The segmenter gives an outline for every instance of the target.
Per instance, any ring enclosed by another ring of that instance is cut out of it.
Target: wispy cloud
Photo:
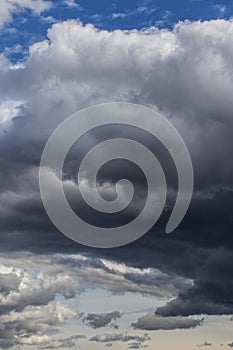
[[[49,1],[45,0],[3,0],[1,1],[0,12],[0,27],[9,22],[12,21],[12,16],[14,13],[18,13],[23,11],[26,9],[32,10],[35,14],[39,15],[44,11],[49,9],[52,5],[53,4]]]
[[[80,8],[80,5],[75,1],[77,0],[65,0],[64,3],[67,7],[72,8]]]

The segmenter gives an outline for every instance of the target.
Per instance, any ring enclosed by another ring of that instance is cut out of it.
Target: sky
[[[233,253],[232,229],[233,225],[233,140],[232,97],[233,89],[233,2],[216,0],[145,1],[1,0],[0,9],[0,272],[0,349],[79,349],[87,350],[120,349],[194,350],[200,348],[227,350],[233,347]],[[96,226],[116,227],[132,220],[143,207],[147,193],[147,185],[142,172],[134,164],[114,161],[103,167],[99,174],[99,189],[104,196],[114,194],[116,181],[125,177],[132,182],[136,194],[131,205],[124,212],[114,215],[98,213],[83,203],[76,179],[77,166],[87,151],[102,140],[119,135],[138,141],[154,152],[167,172],[168,196],[166,207],[158,222],[140,239],[121,247],[109,249],[90,248],[66,238],[50,221],[43,206],[39,189],[39,169],[42,152],[49,137],[58,125],[78,110],[98,104],[115,101],[136,103],[158,111],[177,129],[185,142],[192,160],[195,178],[193,195],[190,206],[182,222],[171,235],[165,235],[165,227],[174,202],[173,194],[177,191],[177,177],[175,165],[162,145],[149,134],[117,125],[114,130],[104,127],[84,136],[81,145],[77,142],[67,156],[64,165],[64,191],[74,211]]]

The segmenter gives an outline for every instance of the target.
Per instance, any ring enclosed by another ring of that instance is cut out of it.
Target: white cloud
[[[25,256],[20,259],[18,266],[22,268],[27,261],[31,269],[37,269],[41,272],[38,276],[38,280],[34,282],[34,288],[29,289],[32,296],[38,285],[42,287],[44,294],[50,295],[53,290],[65,296],[73,295],[75,290],[81,292],[85,287],[97,288],[101,288],[114,294],[131,293],[140,293],[144,295],[156,296],[165,299],[177,294],[180,289],[186,288],[190,285],[190,281],[176,276],[171,276],[161,272],[155,268],[145,269],[133,268],[124,264],[116,263],[105,259],[89,257],[81,255],[56,255],[48,257],[42,256],[33,258],[30,254],[29,257]],[[14,266],[15,260],[8,257],[4,261],[4,265]],[[27,284],[29,286],[31,281],[30,279]],[[76,280],[76,285],[71,282]],[[8,274],[12,271],[8,269]],[[66,290],[61,286],[66,286]],[[46,294],[45,290],[50,292]],[[34,298],[30,298],[32,301]]]
[[[114,19],[124,18],[128,16],[127,15],[126,13],[113,13],[112,16],[113,20]]]
[[[25,9],[29,9],[31,10],[38,15],[49,8],[52,4],[48,1],[44,0],[1,0],[0,13],[0,27],[1,27],[8,22],[12,21],[12,16],[14,13],[18,13],[24,11]]]
[[[221,4],[217,4],[213,6],[215,7],[214,8],[219,12],[219,14],[221,17],[224,16],[225,12],[226,12],[227,8],[225,5]]]
[[[45,344],[52,341],[52,337],[46,334],[47,331],[56,328],[60,325],[68,322],[77,316],[77,312],[68,306],[57,302],[55,303],[49,303],[48,305],[34,306],[28,306],[20,312],[12,311],[9,313],[1,315],[0,320],[0,333],[1,335],[0,346],[8,348],[14,345],[34,345]]]
[[[74,0],[65,0],[64,2],[68,7],[73,8],[79,8],[80,7],[78,3]]]
[[[49,41],[44,41],[34,44],[30,49],[30,56],[25,68],[11,74],[11,81],[31,78],[30,83],[22,86],[20,92],[16,83],[17,92],[12,85],[7,90],[8,94],[16,93],[29,99],[34,112],[41,121],[45,122],[45,116],[50,115],[48,123],[57,123],[59,119],[63,119],[72,112],[94,103],[115,100],[135,101],[150,105],[156,105],[169,114],[181,114],[187,113],[187,124],[192,115],[195,119],[207,116],[212,118],[224,108],[225,113],[231,109],[231,100],[232,82],[231,78],[232,64],[231,60],[232,50],[230,45],[233,29],[233,21],[218,20],[209,22],[181,23],[172,31],[152,29],[142,32],[135,30],[130,32],[118,30],[111,32],[104,30],[98,30],[91,25],[83,26],[75,21],[69,21],[52,26],[48,33]]]
[[[20,277],[20,283],[18,284],[18,288],[12,288],[10,293],[6,293],[0,294],[0,307],[1,313],[6,313],[12,310],[20,311],[31,305],[35,306],[42,305],[46,305],[50,302],[54,300],[57,294],[61,295],[66,299],[74,297],[77,292],[77,283],[74,283],[73,279],[69,276],[63,273],[57,274],[53,276],[47,274],[39,273],[36,279],[31,272],[20,269],[13,268],[10,277],[11,279],[15,278],[16,282]]]
[[[9,125],[13,118],[18,116],[21,112],[23,110],[24,102],[25,101],[20,101],[8,100],[9,99],[5,100],[0,104],[0,127],[2,123],[6,128],[8,123],[8,125]]]
[[[15,267],[18,263],[14,262],[13,266],[0,265],[0,309],[1,313],[0,320],[0,346],[7,348],[17,344],[22,345],[32,345],[45,344],[54,340],[45,333],[62,324],[67,323],[76,317],[79,314],[75,308],[69,306],[66,301],[60,302],[55,301],[57,296],[63,296],[65,301],[72,298],[81,291],[76,281],[63,271],[59,271],[55,274],[51,274],[35,269],[28,267],[21,266]]]

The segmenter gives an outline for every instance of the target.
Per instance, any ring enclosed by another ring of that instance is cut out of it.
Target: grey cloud
[[[156,314],[166,317],[171,316],[175,316],[180,315],[185,316],[201,314],[217,315],[228,314],[232,314],[232,307],[224,304],[219,301],[219,303],[210,302],[204,294],[204,300],[197,301],[197,299],[206,292],[204,290],[193,299],[190,291],[190,295],[187,293],[189,300],[185,300],[177,298],[173,301],[168,303],[166,306],[160,307],[156,310]]]
[[[23,269],[26,263],[29,268],[39,270],[41,274],[38,275],[38,280],[34,281],[34,288],[31,288],[32,295],[39,287],[43,289],[47,288],[50,292],[53,285],[52,291],[62,293],[68,297],[72,297],[73,293],[80,293],[85,286],[95,287],[100,287],[105,289],[114,294],[122,294],[128,292],[157,296],[161,298],[165,296],[171,297],[173,294],[177,294],[180,286],[188,288],[191,284],[191,280],[178,278],[177,276],[170,276],[154,268],[139,268],[133,267],[129,264],[124,263],[87,254],[75,254],[71,255],[63,254],[43,255],[21,254],[18,256],[13,253],[6,255],[2,255],[2,263],[12,268],[16,263],[16,258],[19,270]],[[133,275],[140,276],[140,283],[132,278]],[[113,313],[107,314],[107,317],[117,316],[118,311]],[[151,272],[152,281],[147,277]],[[105,318],[105,314],[98,316]],[[151,284],[154,280],[154,286]]]
[[[207,252],[208,259],[204,259],[204,264],[197,268],[198,277],[193,285],[184,291],[180,292],[177,298],[169,302],[166,306],[158,308],[156,312],[163,316],[172,316],[181,315],[185,316],[193,314],[203,314],[205,313],[214,315],[221,314],[232,314],[232,307],[230,302],[231,298],[232,282],[232,273],[229,265],[232,259],[231,249],[216,249],[216,248]],[[227,284],[228,288],[225,287]]]
[[[43,275],[35,280],[26,272],[21,278],[21,284],[15,292],[7,295],[2,299],[0,309],[2,314],[10,312],[12,310],[20,311],[31,305],[35,306],[46,305],[50,302],[54,300],[57,294],[63,295],[66,299],[74,297],[76,294],[76,288],[74,284],[72,279],[68,276],[63,274],[55,276],[55,277]],[[30,278],[29,281],[25,282],[27,278]],[[25,284],[26,282],[26,286],[22,286]]]
[[[142,336],[136,335],[130,335],[126,333],[116,333],[114,334],[109,334],[97,335],[90,338],[90,341],[92,341],[100,343],[119,342],[125,342],[134,341],[142,343],[146,342],[151,340],[150,336],[146,333]]]
[[[45,332],[57,326],[70,321],[71,320],[76,317],[76,312],[67,306],[60,303],[49,303],[48,305],[36,306],[27,306],[23,311],[19,312],[13,311],[0,317],[0,333],[1,335],[0,346],[4,348],[10,348],[14,345],[40,345],[43,343],[47,343],[51,338]]]
[[[123,316],[123,313],[121,313],[118,311],[114,311],[109,313],[96,314],[92,314],[90,313],[83,317],[83,321],[95,329],[107,326],[109,326],[113,328],[118,328],[117,323],[113,322],[114,321],[115,321]]]
[[[204,319],[199,319],[175,317],[160,317],[153,313],[149,313],[144,316],[141,317],[134,323],[132,325],[135,329],[150,330],[167,330],[182,329],[186,329],[195,328],[202,325],[204,321]]]
[[[55,300],[58,295],[63,296],[65,300],[73,297],[81,291],[73,279],[64,270],[56,271],[56,274],[46,272],[46,265],[49,260],[44,261],[44,271],[39,270],[38,265],[30,266],[30,259],[27,257],[24,262],[21,260],[22,266],[20,266],[20,259],[13,258],[14,262],[13,264],[6,260],[6,264],[0,265],[0,281],[1,285],[0,292],[0,347],[5,348],[10,348],[15,345],[39,345],[54,341],[51,337],[52,332],[56,327],[77,317],[78,312],[66,305],[66,302],[60,303]],[[58,343],[53,343],[54,346]]]
[[[207,347],[212,346],[212,345],[213,344],[207,341],[202,342],[204,343],[198,344],[197,343],[197,347],[206,347],[209,346]]]
[[[8,294],[12,291],[16,291],[18,289],[20,282],[20,277],[18,276],[14,273],[7,273],[3,274],[0,274],[0,294],[6,295]]]
[[[38,346],[38,349],[58,349],[63,348],[67,349],[68,348],[72,348],[76,346],[77,344],[77,340],[84,339],[85,339],[85,336],[83,335],[74,335],[72,336],[67,338],[63,338],[49,342],[48,343],[44,345]]]
[[[129,344],[128,348],[131,349],[137,349],[146,348],[149,346],[147,345],[142,345],[141,343],[135,342],[130,344]]]

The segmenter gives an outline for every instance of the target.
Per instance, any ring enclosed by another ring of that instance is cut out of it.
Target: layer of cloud
[[[85,339],[85,336],[83,335],[75,335],[67,338],[63,338],[49,342],[48,343],[43,345],[39,345],[38,349],[57,349],[64,348],[66,349],[75,347],[77,345],[76,341],[81,339]]]
[[[18,271],[14,271],[14,275],[19,274],[21,283],[29,288],[33,278],[30,271],[37,271],[36,278],[30,291],[30,299],[28,296],[28,303],[35,303],[37,298],[32,295],[37,295],[39,290],[45,297],[39,299],[41,303],[51,301],[58,292],[66,298],[70,298],[74,297],[76,293],[81,293],[86,286],[94,288],[101,288],[106,290],[113,294],[136,293],[147,296],[155,296],[162,299],[166,299],[178,294],[180,289],[187,288],[192,284],[191,280],[186,279],[164,273],[155,268],[143,269],[137,268],[121,263],[101,258],[80,254],[67,255],[61,254],[51,255],[47,256],[43,255],[20,254],[20,258],[12,254],[7,256],[2,254],[2,263],[6,266],[5,275],[7,280],[13,277],[9,274],[13,270],[17,260]],[[109,319],[113,320],[123,315],[118,311],[114,311],[106,314],[90,314],[87,321],[93,319],[98,323],[98,318],[100,323]],[[12,307],[23,308],[18,305],[20,305],[21,294],[26,292],[19,289],[14,297],[17,302]],[[5,296],[3,303],[9,305],[10,296]],[[3,290],[11,287],[3,286]],[[27,303],[24,296],[24,305]],[[26,264],[28,271],[24,268]]]
[[[130,344],[129,344],[128,348],[131,349],[140,349],[149,347],[149,345],[145,345],[139,342],[134,342]]]
[[[113,334],[109,334],[97,335],[90,338],[90,341],[101,343],[125,342],[135,341],[141,343],[143,343],[151,340],[150,336],[146,333],[142,336],[138,335],[131,335],[127,333],[115,333]]]
[[[21,253],[20,256],[9,254],[1,256],[0,277],[0,309],[1,313],[0,320],[0,333],[1,337],[0,346],[8,348],[14,345],[35,345],[42,349],[53,348],[72,347],[80,337],[76,338],[61,337],[60,326],[75,319],[80,319],[91,328],[96,329],[103,327],[118,329],[118,323],[123,314],[118,311],[84,314],[69,305],[70,300],[77,302],[79,295],[89,289],[101,288],[114,294],[137,293],[156,296],[162,298],[166,295],[171,295],[178,292],[176,277],[173,286],[172,278],[154,269],[140,269],[101,258],[95,258],[79,254],[75,255],[64,255],[60,254],[50,255],[34,255],[27,253]],[[121,342],[132,341],[138,341],[142,342],[144,338],[137,338],[118,333],[117,337]],[[51,335],[56,330],[56,339]],[[180,286],[185,285],[185,281],[180,282]],[[160,284],[160,289],[156,288],[156,284]],[[108,342],[114,342],[113,337]],[[150,270],[151,278],[148,278]],[[152,283],[155,285],[153,290]]]

